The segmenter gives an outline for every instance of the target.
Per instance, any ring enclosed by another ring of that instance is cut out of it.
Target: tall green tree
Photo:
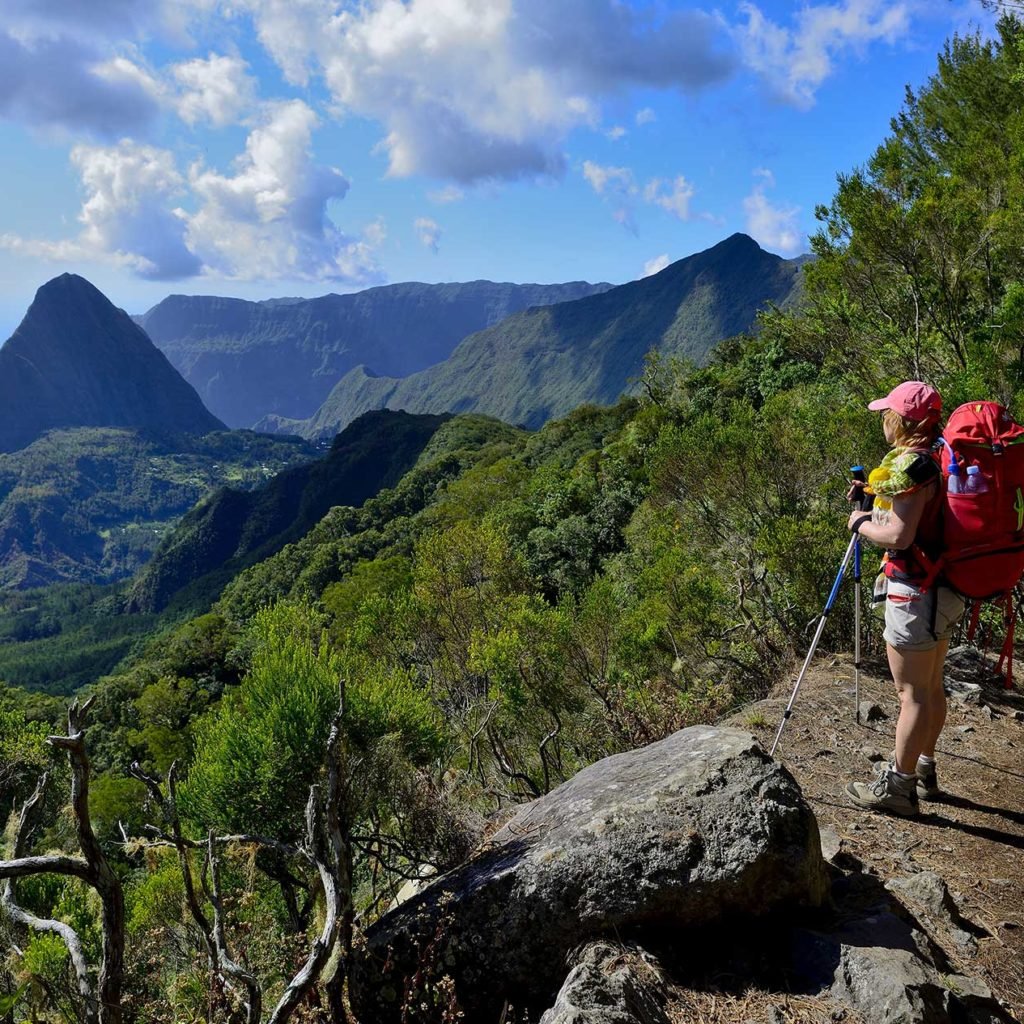
[[[817,260],[807,269],[807,303],[803,317],[778,314],[767,317],[767,327],[819,362],[849,371],[854,386],[866,392],[877,389],[879,378],[926,378],[944,384],[954,401],[985,389],[1007,402],[1024,378],[1024,302],[1020,283],[1024,276],[1024,250],[1019,243],[1024,224],[1024,97],[1020,79],[1024,65],[1024,23],[1007,13],[999,20],[995,39],[955,35],[939,57],[937,71],[919,91],[908,88],[903,108],[891,123],[891,132],[863,167],[839,177],[835,198],[816,212],[822,226],[812,241]]]

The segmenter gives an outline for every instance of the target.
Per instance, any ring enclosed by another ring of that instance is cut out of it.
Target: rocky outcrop
[[[994,1024],[1013,1020],[997,1002],[985,982],[953,972],[942,952],[898,905],[893,905],[882,893],[877,903],[845,918],[827,931],[796,930],[793,934],[792,971],[803,976],[809,991],[828,996],[833,1001],[849,1007],[873,1024]]]
[[[922,871],[908,877],[891,879],[886,885],[887,889],[912,905],[922,917],[931,934],[935,932],[945,933],[962,954],[971,955],[977,952],[977,938],[988,936],[988,932],[963,918],[944,880],[934,871]]]
[[[358,1019],[385,1023],[401,1019],[403,1000],[418,999],[418,988],[447,975],[452,998],[474,1022],[497,1021],[507,1001],[537,1014],[550,1006],[565,977],[567,953],[583,942],[661,926],[694,931],[714,921],[821,903],[828,887],[815,819],[790,774],[743,731],[700,726],[684,730],[660,742],[597,762],[546,796],[522,808],[473,858],[379,920],[353,955],[350,977],[350,996]]]
[[[670,1024],[665,1008],[665,981],[649,954],[637,948],[628,948],[616,943],[600,941],[586,945],[573,959],[573,964],[554,1005],[540,1018],[540,1024]]]

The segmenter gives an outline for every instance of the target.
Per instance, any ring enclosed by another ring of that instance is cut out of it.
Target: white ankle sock
[[[935,758],[921,754],[918,759],[918,763],[924,766],[929,766],[935,764]]]

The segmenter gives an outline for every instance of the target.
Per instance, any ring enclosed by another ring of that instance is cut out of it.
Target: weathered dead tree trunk
[[[249,971],[231,957],[227,945],[222,901],[219,884],[219,858],[216,852],[215,840],[212,831],[208,835],[207,846],[209,885],[206,889],[207,896],[213,908],[214,914],[213,933],[217,962],[220,971],[246,992],[245,1008],[247,1024],[259,1024],[262,1016],[262,988],[257,978]]]
[[[0,878],[6,879],[2,903],[12,920],[26,927],[58,934],[67,947],[73,966],[87,1024],[122,1024],[121,1000],[123,987],[125,922],[123,891],[92,829],[88,805],[90,766],[84,743],[84,725],[92,702],[91,698],[80,706],[76,700],[69,709],[67,736],[49,736],[48,743],[67,752],[71,769],[71,805],[82,859],[64,856],[27,856],[36,812],[43,795],[47,778],[43,776],[34,794],[23,807],[14,844],[14,860],[0,862]],[[16,878],[45,873],[55,873],[79,878],[95,889],[100,898],[103,954],[97,984],[94,988],[79,936],[71,927],[60,921],[38,918],[18,906],[14,884]]]
[[[144,772],[136,762],[130,772],[145,783],[155,804],[162,810],[166,828],[147,825],[145,830],[156,843],[176,848],[189,912],[202,934],[212,973],[243,999],[247,1024],[259,1024],[262,1019],[262,988],[257,978],[232,956],[228,942],[220,883],[221,849],[231,845],[254,845],[274,853],[278,858],[301,859],[316,869],[325,901],[325,921],[303,965],[293,977],[267,1020],[267,1024],[285,1024],[320,981],[335,949],[341,944],[341,961],[327,989],[330,1006],[342,1008],[341,992],[345,977],[345,959],[350,949],[353,921],[352,891],[352,852],[343,791],[349,771],[342,752],[344,698],[332,725],[326,750],[326,785],[311,787],[305,814],[306,832],[302,847],[295,847],[266,836],[247,834],[216,836],[211,830],[204,841],[188,838],[182,832],[176,794],[176,764],[170,767],[164,792],[162,780]],[[196,891],[189,851],[203,849],[205,857],[201,885],[214,914],[211,922]]]
[[[14,860],[0,863],[0,877],[6,878],[2,899],[3,908],[13,922],[29,929],[57,934],[67,947],[76,978],[77,989],[83,1004],[85,1020],[90,1024],[97,1020],[97,1000],[79,936],[69,925],[56,920],[39,918],[18,906],[13,879],[46,872],[70,875],[88,881],[88,865],[83,861],[68,857],[25,856],[34,821],[35,812],[44,795],[48,777],[45,773],[39,781],[35,791],[22,808],[14,844]]]
[[[270,1017],[267,1024],[284,1024],[319,980],[334,950],[346,921],[346,913],[351,900],[351,886],[348,878],[346,841],[341,822],[341,766],[339,762],[339,751],[342,740],[343,705],[332,725],[326,752],[327,780],[325,798],[321,801],[320,787],[312,786],[306,808],[306,855],[319,873],[325,901],[325,920],[319,936],[314,942],[306,962],[289,984]]]
[[[177,805],[177,761],[171,764],[166,780],[167,794],[161,790],[161,779],[144,772],[138,762],[133,762],[130,773],[144,783],[157,807],[162,810],[169,834],[150,826],[149,830],[176,849],[182,877],[186,906],[202,937],[211,974],[222,987],[238,993],[243,1002],[247,1024],[259,1024],[262,1014],[262,991],[255,977],[231,959],[227,952],[219,891],[218,862],[214,854],[212,833],[208,838],[207,866],[212,876],[208,884],[205,871],[202,876],[203,889],[213,908],[214,920],[210,921],[197,894],[189,851],[203,844],[183,837]]]

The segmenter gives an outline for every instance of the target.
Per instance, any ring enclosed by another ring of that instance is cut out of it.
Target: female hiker
[[[885,638],[889,663],[900,701],[894,761],[882,766],[874,782],[850,782],[844,791],[849,799],[860,807],[911,816],[918,812],[918,798],[935,798],[939,793],[935,764],[935,746],[947,716],[942,674],[951,632],[965,607],[959,594],[937,582],[921,592],[925,571],[914,555],[919,548],[929,560],[936,557],[942,544],[941,507],[941,472],[932,452],[939,435],[941,399],[937,391],[922,382],[910,381],[898,385],[887,397],[869,403],[868,409],[883,412],[883,429],[891,450],[869,479],[877,500],[873,513],[857,510],[849,518],[848,528],[875,546],[887,549],[887,573],[879,579],[885,586]]]

